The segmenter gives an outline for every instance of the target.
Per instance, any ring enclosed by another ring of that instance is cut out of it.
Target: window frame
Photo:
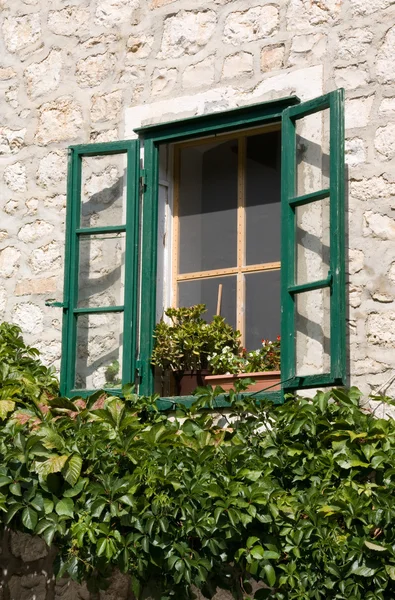
[[[346,381],[345,305],[345,257],[344,229],[344,90],[338,90],[302,104],[296,95],[248,106],[135,129],[138,139],[106,143],[77,145],[69,147],[68,196],[66,223],[66,237],[64,301],[51,304],[63,308],[61,382],[61,394],[73,396],[87,396],[98,390],[73,389],[76,354],[76,312],[78,288],[78,232],[81,201],[81,162],[83,157],[127,152],[126,223],[115,228],[126,232],[125,259],[125,295],[123,308],[124,314],[124,331],[122,383],[139,382],[139,395],[151,395],[154,391],[154,371],[150,362],[154,341],[152,334],[156,323],[158,236],[159,169],[159,149],[162,144],[171,144],[264,127],[271,124],[280,124],[282,132],[281,237],[288,242],[282,244],[281,262],[282,360],[282,392],[321,386],[344,385]],[[296,376],[295,321],[294,299],[299,292],[320,289],[330,287],[331,343],[331,372],[320,375]],[[295,207],[330,196],[330,278],[299,286],[295,284]],[[300,118],[330,108],[330,189],[302,197],[297,196],[295,190],[296,171],[295,166],[295,123]],[[159,400],[161,410],[174,406],[175,399],[163,399]],[[277,391],[263,394],[278,402],[282,399]],[[144,147],[144,163],[141,169],[140,140]],[[118,388],[107,391],[121,396],[122,391]],[[102,310],[82,309],[82,312],[106,312]],[[183,403],[187,404],[193,399],[184,397]],[[107,227],[99,227],[101,233]]]
[[[65,252],[64,285],[63,303],[54,303],[63,309],[62,337],[62,355],[60,377],[60,391],[62,395],[83,397],[91,395],[98,390],[80,389],[74,387],[77,353],[77,320],[79,314],[96,314],[108,312],[118,312],[123,314],[122,383],[128,383],[134,379],[136,366],[137,322],[137,288],[133,289],[138,277],[138,266],[139,180],[140,150],[139,140],[122,141],[75,145],[68,147],[68,177]],[[94,307],[78,308],[79,274],[79,239],[83,236],[125,232],[125,260],[124,264],[125,274],[124,299],[123,305],[116,307]],[[126,176],[125,223],[113,226],[80,227],[81,210],[82,162],[83,157],[105,156],[125,153],[127,157]],[[121,388],[107,388],[108,393],[121,395]]]
[[[134,131],[144,143],[144,181],[142,215],[141,266],[141,297],[144,304],[140,319],[140,351],[138,363],[139,379],[139,393],[143,395],[151,395],[154,389],[154,374],[150,361],[154,341],[152,335],[155,326],[156,304],[158,206],[159,162],[159,145],[213,135],[226,131],[230,133],[238,130],[262,126],[281,121],[285,109],[300,104],[300,99],[296,96],[288,96],[280,99],[242,107],[224,112],[213,113],[172,122],[138,128]]]

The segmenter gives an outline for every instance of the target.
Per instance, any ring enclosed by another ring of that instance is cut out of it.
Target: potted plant
[[[265,389],[276,390],[280,389],[280,352],[281,338],[277,335],[277,339],[273,341],[262,339],[262,344],[259,349],[247,352],[243,347],[241,354],[235,355],[228,346],[223,347],[221,351],[212,353],[208,358],[208,364],[212,374],[205,377],[205,383],[214,386],[219,385],[226,391],[233,388],[236,379],[252,378],[254,381],[248,388],[249,392],[261,391]]]
[[[188,308],[169,308],[164,312],[168,320],[161,320],[157,325],[154,332],[155,344],[151,359],[151,363],[162,370],[162,377],[169,371],[173,373],[176,387],[176,395],[189,395],[197,387],[205,384],[204,377],[209,367],[208,357],[221,352],[225,347],[236,356],[240,353],[240,333],[236,331],[220,316],[215,316],[210,324],[201,317],[206,309],[205,304],[199,304]]]

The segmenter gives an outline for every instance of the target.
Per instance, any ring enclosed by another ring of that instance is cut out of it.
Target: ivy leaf
[[[87,482],[87,478],[81,478],[75,486],[71,488],[64,491],[63,496],[66,497],[74,497],[78,495],[82,491],[84,487]]]
[[[22,521],[25,527],[30,530],[34,530],[37,524],[38,520],[38,516],[36,511],[30,507],[27,507],[23,510],[22,515]]]
[[[7,417],[8,413],[13,411],[15,407],[15,402],[11,400],[0,400],[0,419],[4,419]]]
[[[41,476],[45,479],[49,474],[60,472],[63,468],[69,457],[69,455],[52,455],[48,460],[41,462],[35,461],[35,471]]]
[[[365,543],[364,541],[365,546],[374,551],[383,552],[387,551],[387,548],[375,543],[365,540]]]
[[[270,564],[266,564],[263,568],[267,581],[270,587],[274,587],[276,580],[276,576],[274,568]]]
[[[62,473],[66,481],[72,486],[74,486],[78,480],[80,475],[83,462],[81,456],[78,454],[73,454],[67,461],[62,469]]]
[[[72,499],[70,498],[63,498],[56,504],[55,508],[55,512],[60,516],[64,516],[73,517],[74,513],[74,503]]]

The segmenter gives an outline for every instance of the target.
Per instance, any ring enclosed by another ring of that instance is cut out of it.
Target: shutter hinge
[[[140,186],[143,192],[144,191],[146,190],[146,169],[140,169]]]
[[[68,303],[63,302],[55,301],[53,299],[49,299],[45,301],[45,306],[49,307],[60,308],[68,308]]]

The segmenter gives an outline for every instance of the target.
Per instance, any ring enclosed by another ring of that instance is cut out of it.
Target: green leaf
[[[88,480],[85,478],[81,478],[75,486],[70,489],[65,490],[63,494],[64,497],[74,497],[80,494],[86,484]]]
[[[387,551],[387,548],[380,545],[376,543],[371,542],[367,540],[366,539],[364,543],[365,545],[365,546],[374,551],[383,552]]]
[[[51,525],[44,530],[41,535],[45,541],[48,546],[51,546],[52,543],[56,532],[56,528],[55,526]]]
[[[35,461],[35,471],[41,476],[45,479],[49,474],[60,472],[63,468],[69,457],[68,455],[52,455],[48,460],[41,462]]]
[[[78,480],[80,475],[83,461],[79,454],[73,454],[67,461],[62,469],[62,473],[67,482],[72,486],[74,486]]]
[[[58,502],[55,507],[55,512],[60,516],[64,516],[73,517],[74,513],[74,503],[72,499],[70,498],[64,498]]]
[[[22,521],[25,527],[30,530],[34,530],[37,524],[38,520],[38,516],[36,511],[30,507],[27,507],[23,510],[22,515]]]
[[[18,496],[22,496],[22,494],[21,487],[19,483],[14,483],[10,485],[9,489],[12,494]]]
[[[274,587],[276,580],[276,576],[274,568],[269,564],[265,564],[263,568],[267,581],[270,587]]]
[[[96,548],[97,548],[97,555],[99,556],[103,556],[101,555],[105,554],[107,547],[107,542],[108,542],[107,538],[105,538],[103,537],[98,540]]]
[[[17,504],[14,504],[8,509],[6,517],[6,522],[7,524],[10,523],[13,518],[18,511],[23,508],[23,504],[19,503],[15,503]]]
[[[264,548],[263,550],[262,546],[254,546],[250,551],[251,556],[256,559],[259,560],[263,558],[264,556]]]
[[[15,407],[15,402],[11,400],[0,400],[0,419],[4,419],[7,417],[8,413],[13,411]]]

